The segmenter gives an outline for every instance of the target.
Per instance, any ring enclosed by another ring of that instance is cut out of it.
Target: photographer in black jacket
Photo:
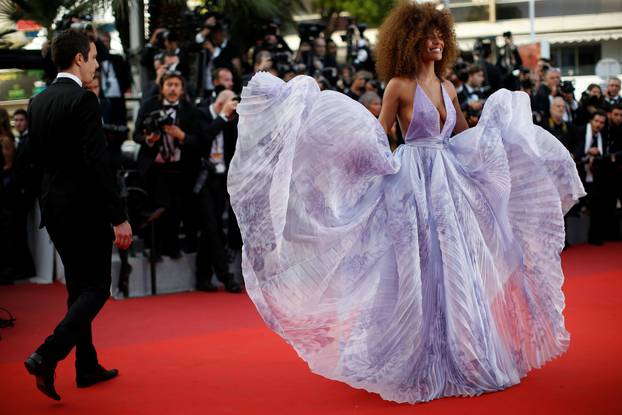
[[[227,193],[226,185],[228,165],[235,151],[236,131],[234,120],[238,100],[233,91],[223,90],[219,94],[213,104],[200,108],[208,122],[201,142],[202,168],[195,186],[195,191],[199,196],[200,222],[200,236],[197,254],[197,290],[212,292],[218,290],[211,282],[212,272],[224,284],[226,291],[236,293],[241,292],[241,287],[229,272],[225,251],[225,239],[223,221],[223,215],[226,207]],[[231,220],[228,231],[231,232]]]
[[[603,135],[607,117],[605,112],[599,109],[593,112],[588,125],[574,128],[571,140],[574,158],[577,164],[578,172],[584,185],[587,195],[584,199],[590,212],[590,223],[588,235],[588,243],[595,245],[602,245],[605,237],[606,229],[605,211],[607,190],[604,172],[604,161],[608,154],[607,136]]]
[[[134,140],[141,145],[138,158],[138,171],[144,178],[145,187],[157,207],[164,207],[166,211],[160,220],[158,235],[158,247],[152,247],[159,255],[159,248],[162,247],[162,253],[173,258],[180,258],[179,232],[182,213],[182,201],[191,191],[199,168],[200,162],[196,149],[198,138],[203,128],[202,115],[185,97],[185,80],[179,73],[166,73],[161,80],[161,94],[144,102],[137,116]]]

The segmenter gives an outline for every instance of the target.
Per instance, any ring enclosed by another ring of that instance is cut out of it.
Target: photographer
[[[604,98],[608,107],[612,107],[618,104],[622,103],[622,96],[620,96],[621,84],[621,80],[616,77],[612,77],[608,79],[607,86]]]
[[[342,35],[342,40],[347,44],[347,63],[353,65],[356,70],[364,70],[372,72],[375,70],[375,64],[369,41],[364,35],[364,31],[368,28],[366,24],[358,24],[351,23],[348,27],[345,35]]]
[[[237,135],[234,118],[238,100],[234,93],[229,90],[223,90],[219,94],[212,105],[200,108],[208,124],[203,133],[201,142],[202,170],[195,185],[194,192],[199,195],[200,235],[196,264],[197,290],[210,292],[218,290],[211,283],[212,272],[224,284],[226,291],[234,293],[241,292],[241,288],[229,271],[225,251],[225,239],[223,221],[223,216],[226,205],[227,195],[226,185],[228,164],[233,156]]]
[[[205,91],[205,95],[201,106],[206,106],[215,101],[216,98],[221,91],[226,90],[230,91],[234,89],[234,76],[230,69],[222,67],[217,67],[214,71],[211,77],[212,81],[213,89]]]
[[[486,98],[498,90],[502,87],[502,75],[498,66],[492,63],[492,47],[491,42],[487,39],[475,41],[473,49],[474,63],[480,67],[484,72],[485,79],[483,84]]]
[[[142,100],[144,102],[155,96],[160,95],[160,86],[162,78],[166,73],[176,72],[175,69],[179,63],[179,57],[173,52],[165,52],[155,55],[153,65],[157,77],[153,80],[151,80],[143,87]]]
[[[609,107],[607,125],[603,134],[607,143],[607,180],[606,189],[607,193],[605,210],[606,222],[612,225],[607,227],[609,232],[608,239],[615,240],[620,240],[619,227],[616,212],[618,201],[622,202],[622,102]]]
[[[319,72],[326,68],[337,68],[337,63],[335,59],[331,56],[327,54],[327,43],[325,39],[320,37],[313,40],[313,53],[311,59],[311,68],[315,69],[314,73]]]
[[[512,32],[508,31],[503,33],[504,41],[504,45],[501,49],[497,64],[501,71],[503,79],[503,87],[513,91],[519,90],[520,86],[518,75],[522,65],[522,60],[518,51],[518,48],[514,45],[513,41]]]
[[[234,90],[238,90],[241,83],[242,66],[240,57],[241,53],[238,48],[230,39],[227,27],[224,22],[217,20],[213,17],[207,20],[205,27],[195,36],[195,43],[202,45],[202,56],[201,73],[203,77],[202,84],[205,98],[214,91],[215,87],[213,75],[216,68],[225,68],[229,70],[233,76]]]
[[[148,76],[150,80],[156,79],[156,72],[153,63],[157,54],[168,52],[178,57],[178,62],[175,68],[170,69],[179,71],[186,80],[189,73],[188,55],[179,48],[177,35],[165,28],[157,28],[152,34],[142,53],[140,62],[147,70]]]
[[[106,139],[110,165],[116,176],[121,198],[127,211],[126,201],[127,197],[127,192],[123,177],[122,154],[121,147],[123,143],[128,137],[129,130],[124,119],[121,123],[114,115],[111,102],[101,94],[101,83],[100,76],[97,72],[92,80],[85,84],[85,88],[95,94],[99,101],[102,117],[103,129]],[[132,268],[129,262],[127,249],[119,249],[118,253],[121,261],[120,274],[118,282],[118,289],[127,297],[129,293],[129,277]]]
[[[102,95],[108,99],[111,107],[110,122],[119,125],[127,125],[127,119],[125,94],[129,92],[131,87],[131,73],[129,63],[121,56],[110,53],[110,35],[108,33],[101,35],[101,42],[102,48],[98,50],[98,61],[100,65],[100,69]]]
[[[254,72],[265,70],[269,70],[273,68],[282,76],[286,72],[290,70],[293,64],[293,53],[291,49],[285,41],[280,32],[280,23],[277,18],[262,28],[262,37],[252,49],[251,55],[255,67]],[[259,59],[258,54],[262,52],[266,52],[270,54],[270,63],[268,66],[266,54]],[[244,79],[243,85],[245,85],[249,79],[247,75]],[[258,69],[259,64],[262,68]]]
[[[347,96],[357,101],[361,98],[361,96],[367,91],[366,84],[373,79],[373,73],[366,71],[357,71],[354,76],[351,87],[346,93]]]
[[[554,97],[558,96],[559,92],[559,88],[561,81],[561,74],[559,70],[555,68],[549,68],[544,77],[544,83],[541,84],[536,93],[534,99],[534,109],[538,114],[540,118],[540,122],[548,118],[550,115],[549,111],[551,102]]]
[[[0,159],[5,161],[0,167],[0,285],[9,284],[14,280],[33,276],[35,271],[33,262],[27,242],[27,217],[34,203],[34,179],[27,147],[28,143],[27,132],[18,130],[21,136],[16,149],[16,141],[10,127],[10,119],[8,113],[4,108],[0,108]],[[22,128],[26,128],[26,118],[24,110],[16,110],[16,128],[18,118],[23,118]]]
[[[272,54],[265,50],[261,50],[256,53],[254,57],[253,68],[253,72],[248,74],[243,77],[243,86],[246,86],[248,83],[257,72],[264,71],[268,71],[272,69],[273,63],[272,58]]]
[[[588,123],[594,113],[599,110],[603,111],[607,106],[602,93],[600,86],[596,84],[590,84],[584,92],[582,93],[578,109],[576,115],[576,121],[577,125],[584,125]]]
[[[571,147],[570,139],[571,129],[571,124],[563,119],[566,107],[564,99],[561,97],[554,97],[551,103],[549,112],[550,116],[542,121],[541,126],[557,138],[569,151]]]
[[[160,246],[163,254],[175,259],[180,257],[179,231],[182,212],[182,199],[191,192],[199,167],[199,159],[196,155],[198,146],[198,139],[203,127],[201,114],[185,98],[185,81],[179,73],[166,73],[161,79],[161,94],[143,103],[137,116],[134,140],[141,145],[138,160],[138,169],[144,180],[146,189],[158,207],[164,207],[166,211],[158,223],[158,246],[152,248],[159,254]]]
[[[565,106],[563,118],[564,121],[571,124],[576,124],[576,114],[579,107],[579,103],[574,96],[574,91],[575,89],[571,81],[562,81],[560,88],[560,96],[563,98]]]
[[[597,110],[591,114],[590,122],[586,126],[574,128],[571,140],[574,158],[577,165],[578,172],[584,185],[587,195],[584,200],[590,212],[590,223],[588,235],[588,243],[596,245],[602,245],[606,230],[605,214],[606,184],[603,175],[603,158],[609,155],[604,152],[608,148],[606,138],[602,133],[606,122],[606,113],[601,110]]]

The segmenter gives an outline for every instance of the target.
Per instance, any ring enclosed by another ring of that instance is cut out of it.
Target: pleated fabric
[[[562,312],[564,307],[563,278],[559,257],[564,241],[563,215],[584,192],[569,153],[554,137],[532,123],[529,100],[526,94],[501,90],[489,97],[478,125],[450,138],[453,123],[439,136],[412,140],[391,153],[382,126],[362,105],[335,91],[320,92],[314,79],[300,75],[287,83],[264,72],[255,75],[241,95],[238,143],[228,176],[228,188],[243,238],[243,272],[247,291],[267,325],[290,344],[313,372],[381,395],[386,400],[415,403],[446,396],[472,396],[517,384],[528,371],[563,353],[570,343]]]

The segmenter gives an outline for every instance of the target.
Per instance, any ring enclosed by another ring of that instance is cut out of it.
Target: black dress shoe
[[[196,289],[196,290],[206,292],[216,292],[218,291],[218,287],[217,287],[210,282],[202,282],[197,284]]]
[[[77,387],[82,388],[88,387],[93,385],[97,383],[107,381],[114,378],[118,375],[119,371],[116,369],[107,370],[101,366],[97,366],[99,367],[93,372],[89,374],[76,376]]]
[[[56,392],[54,385],[55,371],[55,365],[53,366],[46,362],[41,355],[35,352],[24,363],[27,371],[36,378],[36,386],[41,392],[52,399],[59,401],[61,399],[60,395]]]
[[[225,288],[225,290],[230,293],[241,293],[242,289],[241,285],[232,278],[229,279],[224,282]]]

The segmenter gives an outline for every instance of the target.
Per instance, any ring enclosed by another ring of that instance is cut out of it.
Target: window
[[[587,45],[551,46],[551,56],[552,60],[560,64],[563,76],[593,75],[595,72],[595,65],[601,58],[601,45],[597,44],[591,44]]]
[[[535,0],[535,17],[541,17],[564,16],[572,15],[602,13],[618,12],[622,11],[622,0]],[[529,2],[522,0],[496,0],[495,8],[496,12],[496,19],[501,20],[529,18]]]
[[[490,18],[488,1],[478,0],[464,1],[456,0],[452,0],[449,5],[454,21],[459,23],[461,22],[488,21]]]

